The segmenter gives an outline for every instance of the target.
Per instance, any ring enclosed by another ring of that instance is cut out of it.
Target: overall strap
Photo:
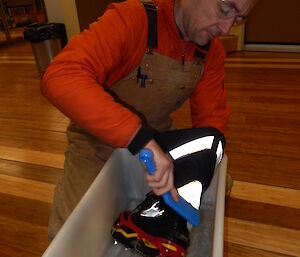
[[[211,44],[211,42],[210,42],[204,46],[199,46],[198,44],[195,51],[195,55],[194,53],[195,57],[197,57],[201,59],[199,60],[206,61],[207,54],[210,48]]]
[[[150,0],[141,0],[142,4],[143,3],[148,19],[148,33],[147,46],[150,51],[154,48],[157,48],[157,6]]]

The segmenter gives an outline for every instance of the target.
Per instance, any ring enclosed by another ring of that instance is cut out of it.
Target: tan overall
[[[172,122],[169,116],[171,112],[179,108],[182,103],[189,97],[196,85],[202,74],[203,68],[202,62],[196,57],[195,62],[185,62],[184,67],[180,62],[153,52],[145,54],[140,65],[142,74],[147,74],[148,78],[146,81],[145,89],[141,87],[141,79],[137,84],[137,77],[138,67],[127,76],[110,88],[113,95],[117,95],[118,99],[135,112],[139,112],[141,118],[146,120],[148,124],[159,131],[165,131],[172,128]],[[64,176],[56,187],[53,207],[49,222],[49,238],[53,238],[59,230],[74,208],[91,184],[114,149],[109,145],[101,141],[97,138],[88,134],[73,123],[71,123],[67,131],[68,143],[68,148],[66,154]]]

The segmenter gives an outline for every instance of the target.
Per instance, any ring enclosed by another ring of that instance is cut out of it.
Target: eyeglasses
[[[238,16],[239,12],[239,11],[234,3],[228,0],[217,0],[217,13],[219,18],[224,20],[229,19],[235,18],[235,22],[237,23],[243,20],[245,18],[241,16]]]

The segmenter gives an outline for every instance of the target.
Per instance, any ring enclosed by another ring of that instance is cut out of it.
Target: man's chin
[[[211,33],[207,31],[199,31],[199,32],[194,34],[191,38],[190,42],[192,42],[200,46],[204,46],[206,45],[216,37]]]
[[[212,39],[207,39],[209,38],[205,39],[204,39],[192,41],[194,43],[200,46],[204,46],[208,44],[211,40]]]

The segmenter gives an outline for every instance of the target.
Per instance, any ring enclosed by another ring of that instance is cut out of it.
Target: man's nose
[[[221,20],[219,23],[219,29],[221,30],[221,34],[224,35],[228,35],[231,28],[235,19],[236,18],[230,18],[232,19]]]

